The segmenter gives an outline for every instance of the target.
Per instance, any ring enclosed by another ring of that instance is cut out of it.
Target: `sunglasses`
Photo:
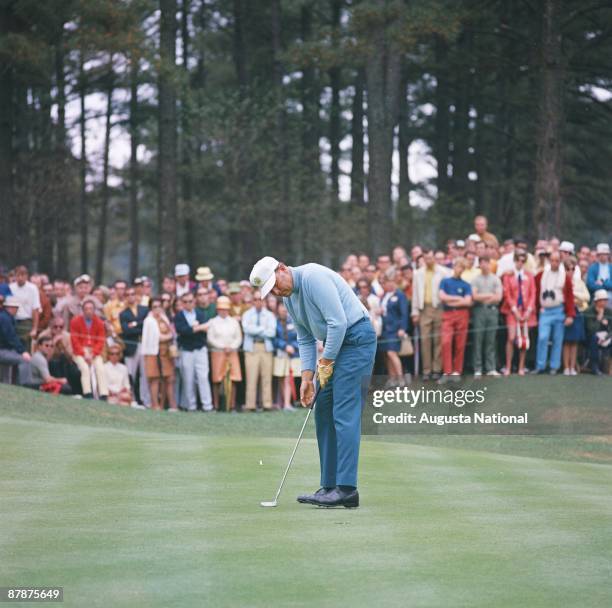
[[[193,298],[188,298],[190,299],[183,299],[182,302],[185,303],[192,303],[194,301]]]
[[[63,329],[64,327],[63,323],[62,325],[54,325],[53,324],[52,329]]]
[[[114,351],[113,351],[109,353],[109,356],[120,356],[120,352]]]

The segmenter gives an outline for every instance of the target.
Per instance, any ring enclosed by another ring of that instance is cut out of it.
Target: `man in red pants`
[[[441,345],[443,364],[443,375],[437,383],[443,384],[449,381],[460,381],[463,370],[464,355],[467,338],[470,310],[472,303],[472,292],[470,284],[460,278],[466,267],[465,259],[460,257],[455,260],[453,267],[453,275],[442,280],[440,284],[440,300],[443,304]]]

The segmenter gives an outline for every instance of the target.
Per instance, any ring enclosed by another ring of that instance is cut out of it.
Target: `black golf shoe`
[[[359,494],[357,490],[345,491],[338,487],[337,487],[332,490],[318,497],[316,502],[312,503],[320,507],[330,508],[335,507],[355,508],[359,507]]]
[[[298,502],[304,504],[312,504],[317,505],[320,498],[327,493],[335,489],[336,488],[326,488],[322,487],[313,494],[306,494],[298,496],[297,499]]]

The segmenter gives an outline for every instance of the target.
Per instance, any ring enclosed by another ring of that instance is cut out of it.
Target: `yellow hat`
[[[227,296],[221,296],[217,298],[216,306],[217,310],[229,310],[231,306],[231,302]]]
[[[196,281],[209,281],[214,278],[214,274],[211,272],[210,267],[202,266],[203,267],[198,267],[196,277],[195,276]]]

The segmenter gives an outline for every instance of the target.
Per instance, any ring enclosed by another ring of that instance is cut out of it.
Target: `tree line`
[[[100,282],[117,274],[163,276],[179,260],[212,266],[229,276],[244,276],[255,258],[269,252],[292,263],[315,260],[334,265],[348,250],[387,251],[394,243],[442,243],[447,237],[468,235],[474,213],[488,214],[492,229],[504,238],[521,233],[531,239],[561,234],[585,243],[608,237],[612,216],[610,159],[612,151],[612,6],[594,0],[154,0],[0,0],[0,264],[25,262],[53,276],[88,271]],[[433,169],[432,177],[418,178],[408,158],[419,150]],[[122,166],[110,162],[118,137],[129,152]]]

